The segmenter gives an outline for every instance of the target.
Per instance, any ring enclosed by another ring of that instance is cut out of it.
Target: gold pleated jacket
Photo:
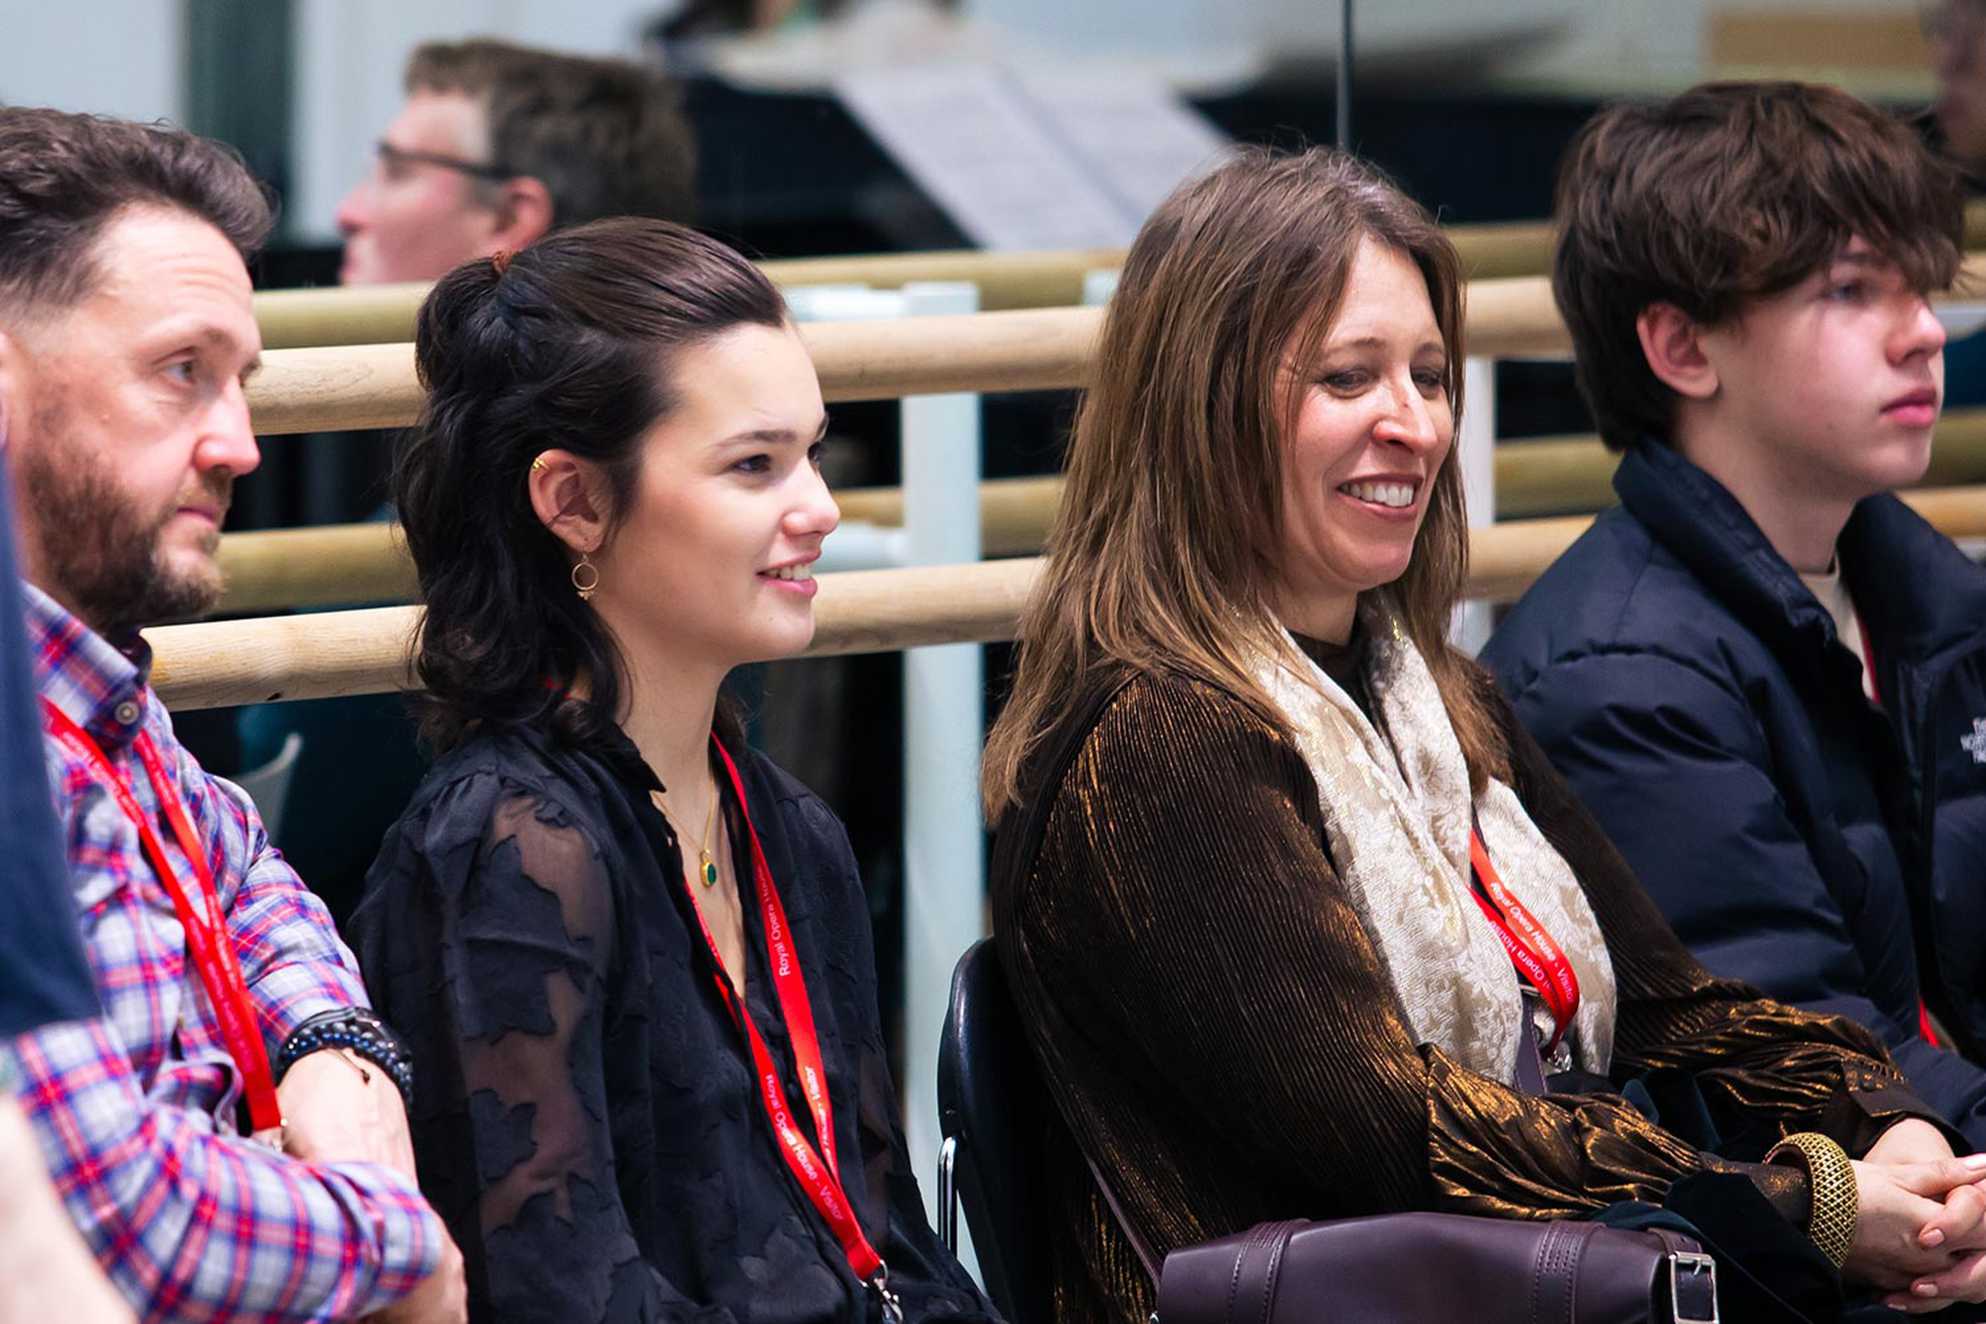
[[[1656,1126],[1615,1093],[1527,1095],[1476,1074],[1407,1034],[1389,979],[1328,858],[1316,784],[1295,746],[1230,693],[1194,680],[1145,673],[1077,695],[1024,778],[1024,805],[1002,816],[995,838],[992,923],[1007,976],[1062,1122],[1042,1128],[1033,1180],[1046,1184],[1059,1318],[1143,1324],[1154,1294],[1081,1157],[1087,1151],[1156,1255],[1265,1221],[1427,1210],[1533,1218],[1573,1216],[1631,1198],[1659,1204],[1673,1181],[1704,1170],[1742,1171],[1796,1224],[1806,1217],[1805,1177],[1706,1155]],[[1709,973],[1684,948],[1591,817],[1505,707],[1515,792],[1578,877],[1606,938],[1619,986],[1613,1081],[1668,1067],[1691,1072],[1707,1103],[1786,1130],[1822,1130],[1858,1156],[1900,1115],[1933,1116],[1908,1091],[1876,1037],[1849,1021],[1802,1012]]]

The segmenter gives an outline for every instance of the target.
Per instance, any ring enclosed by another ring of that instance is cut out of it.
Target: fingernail
[[[1934,1297],[1938,1294],[1935,1283],[1928,1281],[1921,1281],[1911,1284],[1911,1293],[1916,1296],[1926,1298]]]
[[[1940,1228],[1931,1228],[1920,1236],[1920,1243],[1927,1248],[1934,1248],[1944,1243],[1945,1235]]]
[[[1961,1157],[1960,1162],[1972,1170],[1986,1169],[1986,1153],[1975,1153]]]

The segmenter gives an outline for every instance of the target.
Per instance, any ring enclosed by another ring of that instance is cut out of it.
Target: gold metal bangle
[[[1837,1142],[1819,1133],[1803,1132],[1784,1137],[1765,1157],[1768,1165],[1789,1160],[1806,1170],[1810,1190],[1809,1237],[1839,1270],[1851,1250],[1859,1215],[1858,1191],[1854,1170],[1846,1153]]]

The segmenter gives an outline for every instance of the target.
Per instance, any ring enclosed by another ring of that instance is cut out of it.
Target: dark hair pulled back
[[[640,469],[642,438],[677,402],[672,379],[674,354],[741,325],[782,326],[787,312],[778,290],[738,252],[685,226],[651,219],[614,218],[558,232],[508,258],[465,263],[438,282],[420,309],[415,344],[418,375],[428,394],[420,419],[399,445],[393,491],[427,611],[414,645],[414,668],[424,689],[414,697],[424,740],[445,751],[473,727],[544,726],[566,742],[599,749],[621,716],[626,675],[617,644],[601,618],[573,591],[571,554],[537,517],[527,492],[530,464],[541,451],[556,447],[599,464],[609,481],[609,531],[624,514]],[[588,700],[565,701],[566,691],[583,676]]]

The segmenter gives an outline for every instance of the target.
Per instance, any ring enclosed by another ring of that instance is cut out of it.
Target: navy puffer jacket
[[[1614,480],[1622,505],[1602,515],[1517,604],[1483,654],[1523,720],[1606,829],[1684,940],[1708,967],[1807,1008],[1852,1016],[1881,1035],[1918,1094],[1986,1149],[1986,576],[1986,572],[1893,496],[1860,502],[1837,545],[1843,573],[1871,642],[1882,709],[1864,698],[1861,669],[1826,611],[1726,489],[1671,449],[1650,441],[1628,452]],[[1921,995],[1954,1042],[1938,1049],[1919,1033]]]

